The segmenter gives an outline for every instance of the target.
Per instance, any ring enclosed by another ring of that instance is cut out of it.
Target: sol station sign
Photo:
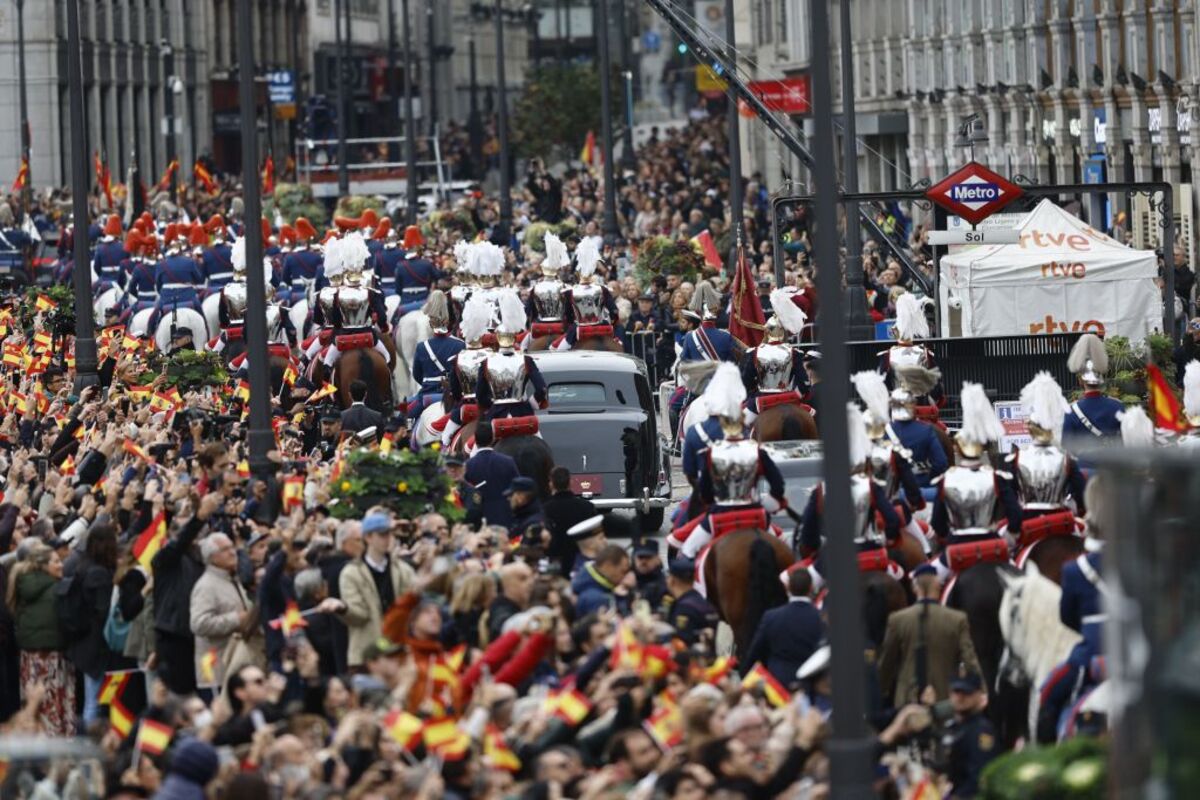
[[[952,214],[961,218],[974,225],[1002,209],[1024,193],[1021,188],[978,162],[970,162],[928,190],[925,195],[930,201],[938,204]]]

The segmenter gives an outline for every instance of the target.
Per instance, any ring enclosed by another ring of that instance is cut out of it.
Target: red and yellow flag
[[[332,384],[328,383],[324,383],[319,389],[311,394],[305,403],[313,403],[325,398],[335,395],[337,391],[336,387]]]
[[[212,175],[200,161],[195,161],[193,169],[193,175],[197,183],[209,194],[216,194],[218,190],[217,185]]]
[[[791,701],[791,695],[786,689],[760,662],[750,670],[743,679],[742,684],[743,688],[750,689],[761,686],[764,695],[773,707],[782,707]]]
[[[446,717],[438,719],[431,719],[423,726],[422,737],[426,749],[429,753],[438,755],[445,759],[454,759],[461,758],[470,748],[470,737],[463,731],[459,729],[454,719]]]
[[[298,373],[291,363],[289,363],[283,373],[283,382],[290,387],[293,386],[298,378]]]
[[[262,180],[261,193],[264,195],[270,195],[274,193],[275,187],[275,165],[272,157],[269,153],[266,157],[262,171]]]
[[[597,150],[597,144],[595,132],[593,130],[589,130],[586,135],[584,144],[581,151],[580,159],[585,165],[592,166],[596,165],[599,161]]]
[[[234,398],[240,399],[245,402],[248,402],[250,398],[250,387],[249,382],[243,379],[238,381],[238,383],[233,394]]]
[[[591,703],[585,695],[573,687],[569,687],[553,692],[547,696],[544,707],[547,712],[557,717],[572,726],[577,726],[586,718],[592,707]]]
[[[1156,427],[1180,433],[1188,431],[1190,427],[1184,414],[1179,400],[1170,387],[1158,367],[1153,364],[1146,364],[1149,414]]]
[[[304,619],[298,606],[294,600],[288,600],[286,604],[284,614],[279,618],[271,622],[272,628],[281,629],[284,636],[289,637],[294,632],[303,627],[307,627],[307,623]]]
[[[684,725],[682,715],[677,704],[669,704],[656,709],[643,724],[644,728],[661,748],[665,750],[676,747],[684,741]]]
[[[483,748],[484,756],[493,768],[514,773],[519,772],[522,765],[521,761],[508,745],[501,729],[490,723],[485,730],[483,741]]]
[[[156,191],[165,191],[169,189],[171,180],[173,175],[180,165],[179,159],[175,159],[168,164],[160,180],[156,186]]]
[[[112,192],[112,184],[111,173],[103,156],[100,151],[96,151],[94,155],[94,161],[98,186],[105,195],[108,205],[109,211],[115,211],[116,207],[114,203]]]
[[[14,193],[22,191],[25,187],[28,181],[29,171],[30,170],[28,158],[23,156],[20,163],[20,168],[10,190]]]
[[[131,671],[106,672],[98,690],[97,705],[110,705],[119,700],[130,678]]]
[[[384,726],[395,741],[406,751],[410,751],[416,748],[423,740],[424,721],[420,718],[403,710],[394,710],[384,718]]]
[[[693,246],[698,247],[701,253],[704,257],[707,265],[715,269],[722,270],[724,265],[714,240],[710,231],[705,230],[690,239]]]
[[[34,351],[39,353],[43,352],[47,352],[53,349],[53,337],[49,332],[43,331],[39,331],[33,335],[33,347]]]
[[[59,471],[62,476],[74,476],[76,473],[76,463],[74,457],[69,453],[59,466]]]
[[[213,683],[216,679],[216,668],[218,660],[218,652],[216,647],[210,647],[201,658],[201,676],[206,683]]]
[[[133,545],[132,551],[141,566],[148,570],[150,569],[154,558],[165,542],[167,535],[166,515],[165,510],[158,513],[138,536]]]
[[[50,311],[55,309],[58,307],[58,303],[47,296],[43,294],[38,294],[35,300],[35,309],[38,311]]]
[[[305,476],[299,475],[295,475],[285,478],[282,495],[284,511],[286,513],[296,508],[302,507],[304,503]]]
[[[122,739],[126,739],[132,730],[134,722],[136,718],[134,714],[121,703],[119,699],[114,699],[109,708],[110,724],[112,729],[116,731]]]
[[[135,742],[135,748],[151,755],[159,755],[166,751],[173,736],[174,729],[168,724],[148,719],[142,719]]]
[[[124,440],[123,447],[124,452],[133,455],[149,464],[153,464],[154,460],[144,449],[133,440],[128,438]]]
[[[709,667],[704,670],[703,677],[704,682],[714,684],[718,683],[736,667],[737,661],[735,657],[729,656],[716,658]]]

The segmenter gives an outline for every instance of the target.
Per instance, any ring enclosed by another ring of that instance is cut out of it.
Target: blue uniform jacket
[[[379,279],[381,290],[388,296],[397,294],[397,274],[400,270],[403,257],[402,251],[397,248],[385,248],[377,252],[373,257],[373,270]]]
[[[1124,405],[1118,400],[1097,391],[1089,391],[1073,404],[1064,421],[1062,437],[1064,441],[1073,437],[1085,439],[1115,437],[1120,437],[1120,423],[1116,415],[1124,410]],[[1085,423],[1076,412],[1076,408],[1099,433],[1099,437]]]
[[[394,272],[397,291],[405,302],[424,301],[438,279],[442,277],[442,273],[429,261],[423,258],[406,258],[398,259]]]
[[[1072,652],[1069,661],[1086,668],[1092,657],[1102,653],[1102,638],[1104,609],[1100,589],[1089,578],[1076,560],[1064,563],[1061,576],[1060,618],[1063,624],[1080,633],[1084,638]],[[1101,552],[1082,555],[1098,577],[1101,573]]]
[[[704,323],[701,329],[688,332],[685,336],[679,358],[681,362],[714,360],[734,362],[736,348],[734,339],[728,331],[717,328],[710,323]],[[712,358],[709,347],[716,357]],[[708,346],[703,343],[707,338]]]
[[[602,576],[595,567],[594,562],[589,562],[576,573],[571,583],[572,592],[576,597],[575,613],[581,617],[593,612],[612,607],[622,614],[630,613],[626,602],[614,593],[614,585]]]
[[[292,300],[296,301],[302,296],[305,280],[316,280],[319,270],[323,275],[323,259],[320,253],[310,250],[301,250],[289,254],[284,258],[282,279],[284,284],[290,287],[293,293]]]
[[[707,465],[706,455],[709,447],[713,442],[723,440],[724,436],[718,417],[711,416],[689,428],[685,435],[682,453],[682,468],[685,475],[689,480],[699,481],[702,471]]]
[[[787,604],[768,610],[761,619],[745,658],[741,660],[743,673],[749,671],[755,663],[761,663],[784,686],[795,682],[797,670],[821,645],[825,636],[825,626],[821,618],[821,612],[808,599],[792,598]]]
[[[922,489],[929,487],[933,479],[945,472],[949,465],[947,456],[932,424],[917,420],[893,421],[888,425],[888,435],[894,444],[899,444],[912,453],[910,461],[918,482]]]
[[[707,630],[714,634],[720,619],[717,611],[697,590],[691,589],[672,602],[666,615],[680,637],[688,644],[695,644],[702,632]]]
[[[173,255],[160,260],[155,267],[155,287],[158,292],[160,305],[180,303],[196,303],[197,289],[204,284],[204,276],[199,262],[189,255]]]
[[[156,301],[158,296],[155,277],[155,265],[144,261],[138,261],[133,263],[127,279],[126,290],[132,297],[137,304],[152,304]]]
[[[451,361],[466,345],[462,339],[445,334],[435,334],[434,336],[421,342],[416,348],[412,370],[414,380],[420,385],[422,392],[433,392],[440,391],[441,382],[451,367]]]
[[[231,257],[232,249],[230,245],[220,243],[204,250],[202,255],[205,277],[209,289],[218,289],[223,287],[232,280],[233,272]]]
[[[122,263],[129,258],[129,254],[120,241],[100,242],[93,251],[92,264],[97,277],[101,281],[109,281],[119,285],[124,277],[121,268]]]
[[[471,487],[471,504],[478,519],[485,519],[489,523],[507,528],[511,523],[513,517],[509,501],[504,492],[519,474],[515,461],[509,456],[499,453],[489,447],[479,449],[467,462],[463,478]]]

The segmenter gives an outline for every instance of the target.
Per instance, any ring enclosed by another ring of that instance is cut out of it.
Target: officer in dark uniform
[[[328,405],[323,407],[319,415],[320,426],[319,431],[319,440],[317,444],[321,460],[330,460],[334,457],[341,438],[341,411],[336,405]]]
[[[290,288],[290,302],[294,304],[305,297],[306,282],[316,282],[323,263],[322,253],[311,243],[316,237],[316,231],[306,218],[298,217],[295,224],[297,243],[293,251],[283,259],[282,282]],[[318,284],[315,288],[321,288]]]
[[[690,645],[702,639],[711,642],[715,641],[716,627],[719,621],[719,615],[715,608],[694,588],[696,565],[693,560],[684,558],[672,559],[668,567],[667,588],[672,600],[668,612],[668,619],[683,640]]]
[[[649,538],[641,538],[632,545],[633,565],[636,581],[636,595],[648,603],[652,611],[658,611],[664,607],[664,600],[668,593],[666,578],[656,541]]]
[[[978,673],[964,670],[951,684],[951,703],[954,709],[955,719],[947,728],[942,741],[946,759],[945,773],[953,785],[952,798],[976,797],[980,775],[989,762],[1000,753],[994,728],[982,712],[986,699],[982,678]]]
[[[462,339],[452,336],[449,331],[450,319],[449,304],[445,292],[434,290],[425,305],[425,312],[430,321],[433,336],[420,342],[414,354],[412,366],[413,379],[420,387],[416,397],[409,403],[408,416],[415,420],[427,406],[442,399],[443,382],[450,376],[452,359],[466,346]]]
[[[445,276],[430,260],[420,256],[419,249],[425,246],[425,241],[418,226],[411,225],[406,228],[403,243],[404,259],[396,265],[394,272],[396,290],[401,299],[401,314],[419,310],[425,302],[436,283]]]
[[[508,499],[512,514],[512,519],[508,526],[510,545],[514,546],[519,543],[531,546],[542,546],[542,532],[546,526],[536,482],[531,478],[519,475],[512,479],[504,494]]]
[[[122,265],[130,258],[122,240],[122,226],[120,217],[114,214],[109,216],[105,224],[100,242],[94,247],[92,254],[92,266],[96,281],[95,292],[99,294],[112,286],[121,286],[123,278]]]

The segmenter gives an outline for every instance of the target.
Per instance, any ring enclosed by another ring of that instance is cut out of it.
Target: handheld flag
[[[461,758],[469,749],[470,743],[470,737],[464,732],[459,729],[454,719],[450,718],[443,718],[435,720],[429,720],[424,726],[422,733],[422,738],[427,751],[441,756],[445,759]]]
[[[586,135],[585,142],[581,151],[580,159],[585,165],[594,166],[597,160],[597,146],[595,131],[589,130]]]
[[[270,195],[274,193],[275,187],[275,165],[272,157],[269,153],[266,157],[262,171],[261,189],[263,195]]]
[[[286,477],[283,487],[283,505],[285,513],[289,512],[294,509],[302,507],[304,503],[305,476],[300,475]]]
[[[112,194],[112,186],[111,173],[103,156],[100,151],[96,151],[94,155],[94,161],[98,186],[104,194],[107,201],[107,207],[111,212],[116,210]]]
[[[139,564],[145,568],[150,569],[154,558],[165,542],[167,533],[165,510],[159,512],[137,538],[133,544],[132,551]]]
[[[384,717],[384,726],[395,741],[406,751],[411,751],[422,742],[424,725],[423,720],[416,716],[401,710],[396,710]]]
[[[47,296],[43,294],[38,294],[35,300],[35,309],[39,311],[50,311],[55,309],[58,307],[58,303]]]
[[[144,461],[149,464],[154,464],[154,459],[148,453],[133,440],[128,438],[124,440],[123,448],[124,452],[134,456]]]
[[[307,627],[307,623],[304,619],[295,600],[288,600],[286,605],[284,614],[270,623],[271,627],[275,629],[281,629],[284,637],[290,637],[292,633],[303,627]]]
[[[761,687],[763,694],[773,707],[782,707],[791,701],[791,695],[779,682],[762,664],[758,663],[747,673],[742,682],[743,688],[750,690],[756,687]]]
[[[177,158],[168,164],[160,180],[156,186],[156,191],[165,191],[169,190],[171,181],[174,174],[178,169],[180,164]]]
[[[110,705],[119,700],[130,678],[131,671],[119,671],[106,673],[98,690],[97,697],[97,705]]]
[[[218,189],[217,185],[212,175],[209,171],[200,161],[195,161],[193,169],[193,175],[197,183],[210,195],[217,193]]]
[[[746,347],[757,347],[763,339],[765,330],[765,317],[752,273],[748,262],[745,257],[744,247],[738,245],[737,264],[731,287],[731,311],[728,329],[731,335]]]
[[[682,743],[684,739],[684,727],[682,715],[677,705],[669,705],[657,709],[643,724],[646,731],[655,741],[661,749],[671,749]]]
[[[22,157],[19,170],[11,188],[12,193],[17,193],[23,190],[28,182],[29,170],[29,162],[27,157]]]
[[[691,238],[690,242],[698,246],[705,259],[706,264],[711,267],[718,270],[723,269],[723,262],[710,231],[705,230]]]
[[[110,725],[119,735],[123,739],[129,736],[136,718],[134,714],[121,703],[119,699],[114,699],[109,708]]]
[[[585,719],[590,712],[592,707],[591,703],[585,695],[571,686],[551,693],[546,699],[544,707],[546,711],[562,720],[571,726],[577,726]]]
[[[515,773],[520,771],[522,763],[517,756],[508,745],[500,728],[490,723],[485,731],[483,742],[483,749],[484,755],[493,768]]]
[[[718,683],[736,667],[737,661],[735,657],[727,656],[715,659],[712,665],[705,669],[703,675],[704,682],[714,684]]]
[[[306,401],[306,404],[310,404],[331,396],[335,395],[337,391],[336,387],[332,384],[325,382],[319,389],[312,393]]]
[[[135,748],[151,755],[159,755],[165,752],[171,741],[174,730],[170,725],[148,719],[143,719],[140,724],[137,736],[135,740]]]
[[[1180,433],[1188,431],[1190,427],[1183,413],[1180,401],[1171,389],[1158,367],[1153,364],[1147,364],[1146,369],[1148,392],[1148,404],[1151,417],[1156,427]]]
[[[201,660],[201,673],[203,680],[207,683],[213,683],[216,679],[216,669],[218,658],[217,648],[213,647],[206,652]]]

